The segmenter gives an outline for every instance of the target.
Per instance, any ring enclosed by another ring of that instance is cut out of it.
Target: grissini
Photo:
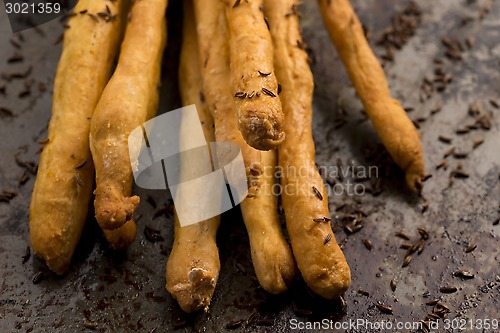
[[[331,38],[343,62],[368,115],[384,145],[393,159],[406,172],[406,182],[410,189],[416,192],[421,192],[423,185],[422,179],[425,173],[424,167],[423,152],[418,131],[397,100],[391,97],[386,77],[382,68],[365,37],[361,24],[348,0],[319,0],[323,20]]]
[[[265,169],[261,152],[249,146],[244,140],[238,128],[237,116],[234,110],[234,102],[229,81],[230,75],[229,60],[228,29],[225,14],[224,3],[218,0],[195,0],[194,4],[197,27],[202,77],[207,106],[214,119],[216,140],[220,142],[232,142],[240,147],[245,164],[250,187],[248,196],[241,204],[245,224],[249,233],[253,262],[259,281],[264,289],[273,293],[279,293],[286,290],[288,282],[292,280],[294,271],[294,261],[289,247],[285,240],[281,230],[278,226],[277,211],[273,211],[268,207],[273,207],[276,198],[271,195],[265,195],[262,186]],[[269,200],[264,209],[250,210],[257,205],[261,205],[263,200]],[[258,239],[265,233],[266,243]]]
[[[62,274],[66,272],[86,219],[94,182],[94,170],[89,148],[89,135],[91,118],[96,105],[109,78],[120,40],[123,24],[122,15],[126,7],[124,1],[80,0],[73,12],[87,11],[87,15],[79,15],[68,18],[71,29],[65,30],[63,49],[58,67],[54,85],[52,115],[49,125],[48,142],[41,153],[38,171],[30,206],[30,239],[34,252],[44,258],[49,268],[57,274]],[[97,18],[97,13],[107,11],[106,5],[115,19],[106,21]]]
[[[282,231],[281,224],[278,213],[278,207],[275,184],[276,184],[275,169],[277,162],[276,150],[261,152],[264,173],[261,178],[261,191],[256,197],[244,199],[240,205],[243,218],[249,236],[252,260],[257,278],[264,289],[273,294],[284,293],[293,282],[296,272],[294,260],[290,247],[283,236]]]
[[[307,53],[298,46],[302,40],[297,15],[286,15],[290,12],[295,13],[294,8],[297,4],[295,0],[285,0],[279,1],[265,0],[265,12],[269,22],[274,48],[276,74],[283,87],[281,98],[286,119],[284,127],[287,138],[278,149],[279,163],[281,168],[282,202],[286,218],[286,223],[294,255],[299,269],[306,283],[313,292],[327,299],[339,298],[349,287],[351,282],[350,270],[345,258],[335,239],[330,223],[330,217],[327,194],[321,177],[316,169],[314,157],[314,143],[312,135],[312,97],[314,86],[312,74],[308,64]]]
[[[271,37],[261,9],[263,0],[253,0],[251,1],[227,1],[226,12],[230,36],[230,48],[231,70],[232,92],[237,110],[239,128],[244,138],[249,145],[259,150],[267,150],[274,149],[280,145],[285,136],[282,128],[284,119],[281,103],[278,94],[278,83],[274,71],[272,45]]]
[[[140,200],[138,196],[131,196],[133,180],[133,175],[130,163],[128,145],[128,137],[133,130],[155,115],[157,111],[159,95],[158,88],[160,80],[162,57],[166,42],[166,29],[165,12],[168,0],[136,0],[131,10],[131,18],[127,26],[116,69],[105,89],[94,112],[91,124],[90,139],[90,146],[96,171],[96,184],[94,205],[96,218],[101,228],[111,230],[116,229],[132,219],[133,214]]]
[[[190,313],[202,308],[208,310],[218,279],[220,268],[219,254],[216,242],[216,236],[220,221],[219,216],[194,224],[182,227],[179,222],[177,213],[174,217],[175,224],[174,228],[175,232],[173,247],[167,262],[166,271],[166,288],[184,311]],[[203,95],[202,82],[198,57],[198,46],[192,0],[184,0],[183,36],[180,56],[179,75],[179,87],[183,105],[196,105],[204,134],[207,142],[215,142],[215,137],[213,126],[214,122],[212,117],[201,99]],[[196,166],[182,165],[182,171],[189,172],[188,168],[196,168]]]

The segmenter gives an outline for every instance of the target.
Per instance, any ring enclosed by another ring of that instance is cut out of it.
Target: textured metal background
[[[143,198],[154,197],[156,208],[143,199],[138,212],[138,238],[129,251],[117,253],[110,251],[94,220],[89,219],[68,275],[61,277],[50,274],[42,263],[32,257],[23,265],[22,258],[28,242],[28,208],[35,176],[18,188],[18,180],[25,170],[15,161],[37,161],[38,140],[46,139],[46,126],[50,116],[52,85],[61,47],[52,44],[62,31],[62,25],[56,21],[41,26],[40,31],[24,31],[20,51],[25,59],[22,63],[7,64],[7,59],[17,51],[8,40],[20,38],[11,33],[4,10],[0,10],[0,73],[23,72],[31,64],[31,95],[21,98],[17,96],[24,88],[24,79],[0,80],[0,87],[6,83],[6,94],[0,93],[0,106],[13,111],[14,117],[0,111],[0,191],[11,189],[19,193],[10,203],[0,203],[0,331],[54,331],[77,332],[85,330],[84,321],[96,323],[98,332],[151,331],[221,332],[229,322],[246,318],[256,310],[255,320],[234,330],[242,332],[289,332],[289,320],[316,321],[325,318],[340,321],[362,318],[372,321],[418,321],[433,310],[424,303],[437,296],[450,307],[449,318],[500,318],[499,226],[493,223],[499,218],[500,186],[500,114],[488,100],[500,101],[500,2],[492,0],[417,0],[422,12],[422,21],[416,33],[385,67],[393,94],[406,107],[412,107],[411,118],[427,117],[421,128],[427,172],[433,175],[426,183],[424,194],[430,204],[423,214],[423,201],[406,189],[401,172],[384,162],[367,160],[366,151],[373,150],[384,155],[371,124],[362,120],[361,105],[320,20],[316,0],[304,1],[302,20],[304,39],[311,48],[316,85],[314,108],[314,129],[318,165],[335,166],[339,157],[345,165],[353,161],[357,165],[380,166],[383,192],[376,197],[368,193],[360,197],[337,196],[329,198],[332,210],[344,203],[351,207],[358,205],[368,213],[359,232],[348,236],[337,223],[336,239],[342,244],[352,271],[352,286],[345,296],[346,306],[313,298],[299,279],[290,292],[279,297],[266,294],[258,285],[253,272],[245,229],[237,209],[225,214],[218,239],[222,269],[210,312],[184,316],[165,289],[165,264],[172,242],[172,216],[158,213],[169,201],[168,193],[136,190]],[[454,76],[447,89],[422,102],[418,99],[423,76],[433,77],[434,58],[442,58],[445,51],[440,39],[446,36],[462,40],[470,36],[475,38],[474,47],[462,53],[463,61],[445,60],[443,69]],[[180,27],[179,1],[172,1],[169,10],[169,45],[165,57],[161,112],[179,107],[177,75]],[[363,24],[373,32],[375,41],[390,24],[391,17],[407,5],[408,1],[388,0],[353,0]],[[398,248],[403,241],[394,234],[403,229],[414,241],[419,239],[418,226],[427,229],[430,236],[422,255],[415,255],[408,268],[401,268],[405,251]],[[471,121],[469,105],[477,100],[483,101],[483,113],[492,115],[491,131],[477,130],[458,136],[455,131]],[[452,145],[459,152],[470,152],[464,160],[448,157],[451,166],[447,171],[434,169]],[[449,173],[460,161],[470,176],[449,186]],[[143,235],[145,225],[160,230],[166,242],[151,243]],[[475,274],[475,279],[463,280],[452,276],[457,269],[468,269]],[[394,315],[383,314],[374,306],[378,301],[393,307]],[[441,294],[438,289],[449,284],[459,289],[455,294]],[[33,276],[42,270],[47,277],[37,285],[32,284]],[[438,141],[439,134],[454,138],[451,146]],[[440,101],[443,110],[429,117],[431,108]],[[293,311],[293,302],[299,309],[313,310],[310,316]],[[472,141],[484,137],[484,143],[472,151]],[[372,241],[373,249],[369,252],[362,243],[363,238]],[[480,20],[480,11],[486,3],[491,10]],[[261,319],[272,320],[272,326],[256,326]],[[465,248],[474,242],[478,244],[474,252],[465,253]],[[390,282],[397,279],[397,290],[391,291]],[[465,25],[461,21],[469,16],[475,19]],[[384,53],[380,46],[374,46],[378,56]],[[342,119],[348,120],[344,126],[336,128]],[[369,296],[358,294],[359,289],[367,291]]]

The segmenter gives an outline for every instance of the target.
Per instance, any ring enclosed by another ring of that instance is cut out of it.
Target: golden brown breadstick
[[[319,0],[324,23],[353,83],[366,111],[383,143],[393,159],[406,172],[406,182],[413,191],[420,192],[423,186],[422,179],[424,175],[424,168],[423,153],[419,135],[417,130],[397,100],[391,98],[386,77],[382,68],[372,51],[365,37],[362,26],[348,0]]]
[[[276,159],[276,150],[261,152],[264,174],[262,175],[261,190],[257,196],[245,199],[240,205],[242,214],[249,236],[252,260],[257,277],[260,283],[265,290],[274,294],[278,294],[286,291],[293,281],[295,274],[295,266],[293,256],[289,246],[282,234],[281,223],[278,215],[277,198],[274,192],[274,186],[276,182],[275,175]]]
[[[165,10],[168,0],[136,0],[131,10],[131,18],[126,30],[117,67],[104,91],[94,112],[91,125],[90,146],[96,171],[95,212],[98,223],[104,229],[114,230],[131,220],[134,211],[139,203],[139,197],[135,196],[131,197],[133,175],[130,163],[128,145],[128,137],[134,129],[156,114],[158,103],[158,85],[160,80],[161,62],[166,40]]]
[[[232,0],[227,2],[227,8],[226,12],[230,35],[230,50],[232,90],[238,114],[239,128],[244,138],[249,145],[260,150],[267,150],[274,149],[281,144],[285,136],[282,128],[284,119],[281,103],[278,94],[278,83],[275,76],[273,62],[272,41],[261,9],[263,1],[259,0],[246,1]]]
[[[311,131],[313,82],[312,74],[308,65],[307,54],[298,45],[301,40],[298,17],[285,15],[291,11],[295,12],[292,7],[297,2],[293,0],[284,0],[280,1],[266,0],[265,5],[266,16],[269,21],[274,47],[276,75],[283,86],[281,97],[286,119],[285,126],[286,139],[278,150],[279,162],[282,172],[282,202],[286,218],[286,223],[297,265],[307,285],[317,294],[328,299],[333,299],[342,295],[350,285],[350,271],[343,254],[336,241],[331,228],[327,194],[322,179],[314,164],[314,144]]]
[[[218,249],[216,243],[216,236],[220,221],[219,216],[191,225],[181,227],[176,213],[175,216],[175,233],[173,247],[166,266],[166,288],[178,302],[181,308],[186,312],[190,313],[202,308],[208,309],[218,279],[220,268]],[[194,15],[191,0],[184,0],[183,36],[180,59],[179,78],[179,86],[183,105],[195,104],[197,108],[205,138],[207,142],[215,142],[215,137],[213,126],[213,120],[200,97],[202,93],[202,82],[198,58],[198,48]],[[183,170],[191,166],[183,165]]]
[[[243,211],[252,205],[251,199],[255,199],[254,206],[260,201],[261,205],[265,197],[259,198],[263,192],[261,188],[262,176],[264,170],[262,161],[261,152],[250,147],[244,140],[241,133],[238,129],[237,117],[234,111],[234,102],[232,98],[230,84],[228,32],[224,4],[218,0],[195,0],[194,4],[200,52],[200,61],[202,65],[202,74],[203,84],[207,106],[214,118],[216,139],[220,142],[231,142],[238,145],[242,152],[250,185],[249,195],[242,205]],[[252,255],[253,253],[255,271],[260,272],[259,281],[264,289],[274,293],[283,292],[286,288],[286,283],[291,280],[294,270],[294,262],[288,245],[285,240],[280,228],[276,227],[277,220],[272,213],[267,207],[252,212],[248,211],[244,212],[246,226],[249,233]],[[275,203],[275,198],[268,194],[268,204],[271,208]],[[267,243],[257,240],[263,231],[266,235]],[[247,219],[253,213],[252,219]]]
[[[94,181],[94,170],[89,148],[89,140],[90,120],[101,93],[108,81],[115,55],[117,51],[123,25],[122,14],[125,10],[125,4],[123,0],[111,2],[102,0],[80,0],[73,12],[86,10],[88,15],[78,15],[70,18],[69,23],[72,28],[65,31],[63,51],[58,67],[54,85],[52,115],[49,126],[49,141],[45,146],[40,158],[39,168],[30,206],[30,239],[34,252],[44,258],[49,268],[58,274],[62,274],[67,270],[76,245],[79,239],[86,219]],[[106,11],[106,5],[116,18],[107,22],[98,18],[97,13]]]

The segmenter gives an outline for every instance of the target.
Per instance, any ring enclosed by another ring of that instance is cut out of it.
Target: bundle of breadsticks
[[[252,260],[257,277],[263,289],[274,294],[284,293],[293,282],[298,269],[308,287],[315,293],[327,299],[339,298],[351,284],[350,269],[332,231],[326,190],[314,162],[315,151],[312,133],[312,100],[314,85],[307,54],[303,50],[296,0],[185,0],[179,79],[181,98],[184,105],[196,105],[206,141],[232,142],[241,149],[248,182],[248,196],[240,205],[249,238]],[[124,248],[134,241],[136,230],[133,215],[140,199],[132,194],[132,175],[127,141],[131,131],[154,116],[157,110],[162,55],[166,44],[165,0],[135,0],[129,9],[126,0],[80,0],[74,12],[91,14],[72,16],[65,34],[63,51],[55,80],[53,112],[49,128],[49,141],[42,153],[30,210],[30,232],[33,251],[44,258],[50,269],[59,274],[66,272],[85,222],[95,180],[95,216],[112,248]],[[347,0],[319,0],[324,20],[357,91],[384,144],[395,161],[405,170],[407,183],[415,191],[421,191],[423,172],[422,151],[417,131],[397,102],[391,98],[384,73],[364,37],[360,24]],[[186,313],[209,307],[217,283],[220,267],[216,236],[221,217],[214,217],[196,224],[181,227],[176,214],[174,243],[166,267],[166,288]],[[278,213],[278,198],[273,190],[277,166],[280,170],[281,196],[291,248],[284,236]],[[125,31],[116,68],[112,74],[112,66],[123,31]],[[100,22],[97,14],[106,12],[110,15],[105,22]],[[187,173],[193,170],[181,161],[182,170]]]
[[[263,288],[272,293],[283,293],[293,280],[296,265],[308,287],[317,294],[330,300],[342,295],[350,285],[350,270],[332,232],[327,194],[314,162],[314,145],[311,133],[313,81],[306,54],[302,47],[297,9],[298,3],[294,0],[247,0],[243,1],[193,0],[194,16],[190,1],[184,1],[184,27],[181,57],[180,85],[184,105],[196,104],[205,125],[204,129],[207,140],[228,141],[238,145],[243,153],[248,178],[249,194],[240,206],[249,236],[252,258],[256,274]],[[382,69],[365,39],[360,24],[347,0],[329,1],[320,1],[325,23],[371,119],[384,144],[395,161],[405,171],[408,185],[413,191],[421,191],[424,172],[422,149],[417,131],[396,100],[391,99],[387,83]],[[181,228],[177,222],[174,247],[167,266],[167,288],[184,310],[190,312],[209,305],[215,286],[220,265],[214,238],[219,220],[209,220],[195,226]],[[279,166],[284,170],[281,176],[282,200],[293,257],[282,234],[276,210],[276,197],[268,189],[276,180],[272,174],[277,161],[273,148],[277,148]],[[194,253],[187,260],[185,253]],[[301,173],[287,173],[292,169]],[[198,96],[206,97],[202,102]]]

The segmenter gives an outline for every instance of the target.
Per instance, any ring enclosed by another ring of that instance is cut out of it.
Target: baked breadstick
[[[278,94],[278,83],[275,76],[273,62],[272,41],[261,8],[264,1],[260,0],[245,1],[233,0],[227,2],[227,8],[226,12],[230,35],[230,50],[232,90],[238,114],[238,120],[239,128],[244,138],[249,145],[260,150],[267,150],[274,149],[281,144],[285,136],[282,128],[284,120],[281,103]]]
[[[218,216],[199,223],[181,227],[178,220],[177,214],[174,214],[175,234],[173,246],[166,267],[166,288],[178,302],[181,308],[186,312],[190,313],[202,308],[208,309],[218,279],[220,268],[219,254],[216,242],[216,236],[220,221],[220,217]],[[204,134],[207,142],[215,142],[215,137],[213,126],[213,120],[206,107],[200,98],[202,91],[202,82],[198,57],[198,48],[195,21],[191,0],[184,0],[183,36],[180,59],[179,78],[179,86],[183,105],[196,105]],[[183,171],[189,172],[190,165],[182,165]]]
[[[282,235],[281,223],[278,215],[277,198],[273,191],[276,182],[275,175],[275,169],[277,161],[276,150],[261,152],[262,160],[264,167],[264,174],[262,175],[261,190],[259,194],[252,198],[248,198],[241,202],[241,211],[249,236],[252,260],[257,278],[265,290],[273,294],[278,294],[286,291],[293,281],[295,274],[295,266],[292,253],[288,244]]]
[[[131,19],[127,26],[117,67],[104,91],[94,112],[91,124],[90,146],[96,171],[95,210],[96,219],[103,229],[114,230],[131,220],[134,212],[139,203],[139,197],[135,196],[131,197],[133,175],[130,163],[128,145],[128,137],[133,130],[155,115],[157,111],[159,95],[158,90],[163,52],[166,41],[166,33],[165,10],[167,6],[167,0],[136,0],[131,10]]]
[[[44,258],[49,268],[58,274],[62,274],[67,270],[87,216],[89,202],[91,198],[94,180],[94,170],[89,148],[90,120],[103,89],[108,81],[115,55],[118,49],[123,23],[121,15],[125,10],[124,0],[111,1],[97,0],[80,0],[74,9],[76,13],[86,10],[89,15],[78,15],[70,18],[69,23],[72,28],[65,31],[63,51],[58,67],[54,85],[52,115],[49,125],[49,140],[41,154],[36,182],[34,188],[30,208],[30,239],[34,252]],[[91,15],[98,18],[97,13],[106,11],[106,5],[115,18],[106,22],[100,19],[96,21]]]
[[[350,285],[350,271],[345,258],[335,239],[331,228],[327,194],[321,177],[316,168],[314,160],[314,144],[311,131],[312,111],[313,78],[308,63],[307,54],[297,45],[302,39],[300,35],[299,23],[297,15],[288,15],[297,1],[291,0],[280,1],[266,0],[265,5],[266,16],[269,21],[274,46],[275,66],[278,79],[284,87],[281,97],[286,119],[285,126],[286,139],[278,150],[279,156],[279,164],[282,170],[282,202],[286,218],[286,223],[297,265],[306,283],[313,292],[327,299],[333,299],[342,295]]]
[[[319,0],[323,19],[330,36],[343,62],[360,98],[363,103],[364,107],[384,145],[393,159],[406,172],[406,181],[410,189],[416,192],[420,192],[423,186],[422,179],[425,173],[424,168],[423,153],[419,135],[417,130],[397,100],[391,98],[386,77],[382,68],[370,47],[365,37],[362,26],[348,0]]]
[[[264,198],[259,197],[263,192],[261,188],[262,178],[264,170],[262,161],[261,152],[254,149],[245,142],[238,128],[237,116],[234,112],[234,102],[231,96],[229,60],[228,30],[226,21],[224,3],[218,0],[195,0],[194,4],[200,52],[200,63],[204,65],[202,69],[203,84],[207,106],[214,119],[216,140],[220,142],[232,142],[240,147],[245,164],[249,181],[249,198],[245,199],[241,207],[253,207],[249,200],[256,199],[261,205]],[[280,228],[275,226],[276,220],[268,208],[263,209],[259,208],[252,212],[248,211],[243,214],[247,217],[244,221],[249,233],[252,254],[254,259],[253,263],[256,272],[263,272],[257,276],[263,288],[273,293],[278,293],[286,290],[286,283],[292,279],[294,270],[294,261],[288,245],[285,240]],[[266,195],[269,201],[266,205],[273,206],[275,198],[270,195]],[[262,233],[266,234],[267,244],[258,240]],[[253,213],[252,219],[247,218]]]

